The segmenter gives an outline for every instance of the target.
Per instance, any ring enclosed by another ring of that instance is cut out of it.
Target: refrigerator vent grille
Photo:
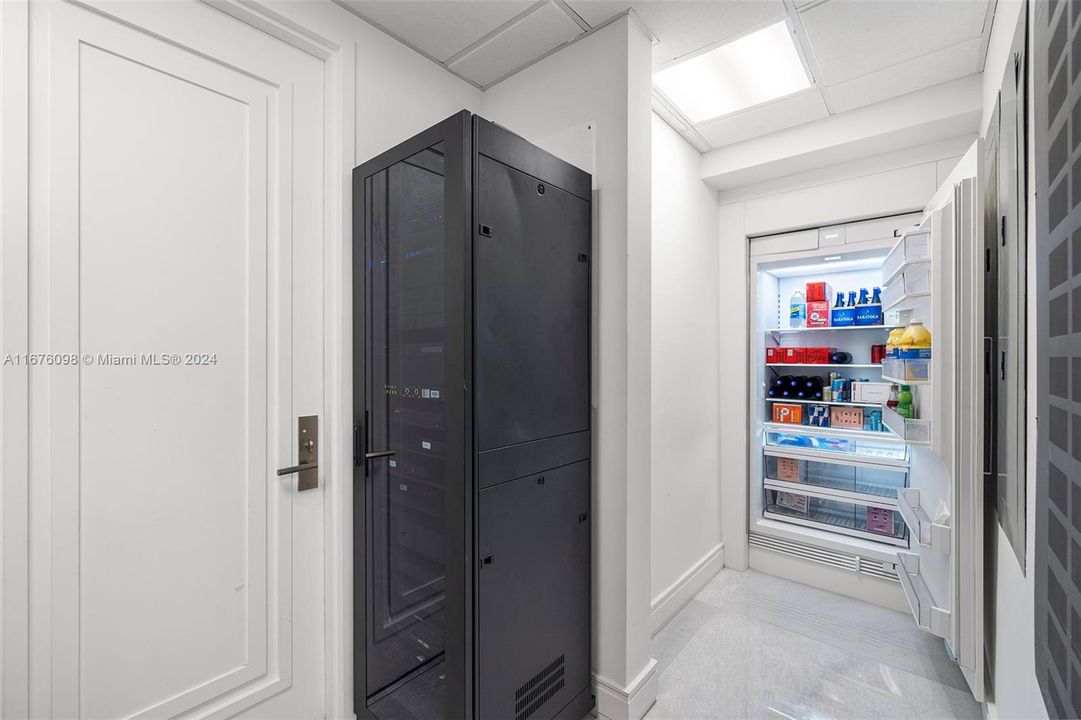
[[[565,671],[564,664],[565,656],[562,655],[517,689],[515,696],[516,720],[526,720],[564,687],[564,677]]]
[[[761,534],[751,533],[748,540],[751,545],[784,554],[846,570],[893,581],[899,581],[894,564],[879,561],[859,556],[826,549],[796,541],[786,540]]]

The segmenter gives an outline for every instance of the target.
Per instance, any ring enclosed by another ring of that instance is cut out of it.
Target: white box
[[[890,395],[891,383],[866,382],[852,382],[852,396],[853,402],[857,402],[875,404],[885,404],[889,399]]]

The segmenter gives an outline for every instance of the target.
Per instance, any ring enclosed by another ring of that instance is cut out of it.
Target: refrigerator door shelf
[[[932,437],[932,421],[924,419],[909,419],[903,417],[890,407],[881,405],[883,423],[894,433],[900,437],[908,444],[930,446]]]
[[[906,598],[918,626],[922,629],[942,638],[949,638],[951,611],[937,606],[920,572],[919,555],[899,551],[897,571]]]
[[[951,550],[951,527],[948,520],[944,523],[935,523],[920,503],[921,498],[919,489],[907,488],[899,492],[897,498],[898,504],[901,514],[913,537],[921,547],[943,554],[949,554]]]
[[[928,265],[931,261],[931,233],[929,229],[917,228],[907,233],[899,239],[884,261],[882,271],[884,284],[891,283],[902,273],[919,265]]]

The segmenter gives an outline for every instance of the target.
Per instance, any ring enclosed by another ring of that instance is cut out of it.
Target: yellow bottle
[[[900,339],[899,346],[901,350],[909,350],[930,349],[932,337],[930,331],[925,328],[922,321],[918,320],[912,320]]]
[[[892,357],[896,355],[896,352],[899,348],[901,338],[907,328],[894,328],[889,334],[886,344],[886,352],[887,356]]]

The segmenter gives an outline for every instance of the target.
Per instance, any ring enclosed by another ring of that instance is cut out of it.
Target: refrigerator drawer
[[[893,504],[896,500],[899,492],[907,486],[907,472],[902,468],[865,465],[853,465],[849,463],[812,460],[767,454],[764,461],[766,477],[773,480],[799,484],[871,498],[883,498]]]
[[[905,445],[895,442],[883,441],[862,437],[832,437],[801,433],[798,425],[791,431],[769,429],[764,432],[766,447],[810,450],[830,456],[849,456],[853,459],[886,464],[904,464],[907,460],[907,453]]]
[[[854,500],[850,501],[839,500],[800,488],[782,490],[768,485],[765,489],[765,517],[771,519],[825,530],[863,539],[904,547],[908,546],[907,529],[899,512],[895,507],[880,506]]]

